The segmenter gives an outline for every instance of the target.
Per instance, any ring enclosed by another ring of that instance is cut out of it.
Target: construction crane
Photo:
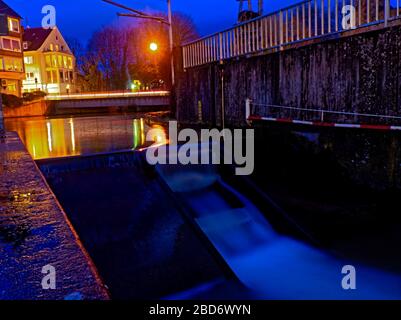
[[[255,18],[255,17],[263,15],[263,0],[258,0],[258,10],[256,13],[253,9],[253,5],[252,7],[253,1],[251,0],[237,0],[235,1],[239,2],[238,22],[242,22]],[[245,3],[247,3],[247,8],[243,8]]]

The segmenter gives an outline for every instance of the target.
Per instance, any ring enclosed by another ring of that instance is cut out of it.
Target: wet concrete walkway
[[[72,228],[58,202],[46,183],[39,170],[17,135],[9,132],[5,140],[0,142],[0,299],[16,299],[20,300],[43,299],[53,300],[68,299],[108,299],[108,295],[97,273],[93,264]],[[48,265],[54,266],[56,274],[56,289],[43,290],[42,279],[48,274],[42,274],[42,268]]]

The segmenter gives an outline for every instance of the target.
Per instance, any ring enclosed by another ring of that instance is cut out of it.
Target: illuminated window
[[[20,24],[18,19],[10,18],[8,18],[8,21],[9,31],[14,32],[15,32],[19,33],[20,31]]]
[[[56,70],[52,70],[52,83],[58,83],[58,79],[57,72]]]
[[[27,50],[29,46],[28,43],[29,42],[23,42],[23,49],[26,50]]]
[[[21,52],[21,44],[19,40],[12,40],[12,43],[13,51]]]
[[[57,67],[57,56],[53,55],[52,57],[52,61],[53,63],[52,62],[53,67]]]
[[[59,45],[56,45],[55,48],[56,51],[59,51]]]
[[[68,57],[68,67],[69,69],[73,69],[73,67],[72,58],[70,57]]]
[[[2,43],[3,41],[3,49],[6,50],[12,50],[12,44],[11,39],[7,38],[3,38]]]
[[[4,60],[5,70],[8,71],[23,72],[23,63],[22,59],[9,57],[4,57]]]
[[[2,41],[3,49],[5,50],[12,51],[21,52],[21,44],[19,40],[17,40],[9,38],[3,38]]]
[[[9,83],[11,84],[7,84],[7,91],[12,92],[16,92],[17,90],[16,84],[14,83]]]
[[[46,71],[47,82],[52,83],[52,75],[51,71]]]
[[[18,72],[23,72],[24,68],[23,70],[23,63],[22,59],[14,59],[14,70]]]
[[[45,59],[46,63],[46,67],[51,67],[52,63],[51,62],[51,56],[49,55],[47,55]]]
[[[5,70],[8,71],[14,71],[14,67],[13,60],[14,59],[7,57],[4,58]]]
[[[50,51],[54,51],[54,45],[52,44],[50,44]]]
[[[25,56],[24,59],[25,64],[29,64],[27,65],[33,64],[33,57],[31,56]]]
[[[46,71],[47,81],[48,83],[52,83],[53,84],[58,82],[57,72],[58,73],[56,70],[48,70]]]

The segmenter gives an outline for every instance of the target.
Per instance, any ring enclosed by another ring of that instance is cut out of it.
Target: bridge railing
[[[183,60],[184,68],[194,67],[213,62],[220,61],[245,55],[252,54],[308,39],[324,36],[330,34],[374,24],[382,23],[386,26],[389,20],[400,17],[400,0],[307,0],[264,16],[239,24],[232,28],[188,43],[183,46]]]
[[[134,91],[136,92],[128,91],[114,91],[112,92],[97,92],[85,93],[69,94],[53,95],[49,95],[44,98],[47,100],[71,100],[76,99],[80,100],[87,99],[97,99],[118,98],[141,97],[163,97],[171,95],[169,91]]]

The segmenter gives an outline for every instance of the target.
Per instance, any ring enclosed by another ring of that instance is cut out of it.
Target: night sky
[[[5,2],[18,12],[24,19],[23,24],[33,27],[40,26],[42,18],[41,10],[43,6],[48,4],[56,6],[57,12],[57,25],[66,37],[79,39],[84,43],[89,39],[92,33],[104,25],[115,22],[119,19],[128,19],[126,18],[118,18],[115,13],[124,11],[99,0],[5,0]],[[235,0],[172,0],[173,11],[179,11],[185,13],[193,18],[201,35],[212,33],[231,26],[236,20],[238,8],[238,2]],[[166,11],[166,0],[113,0],[139,10],[151,10]],[[300,2],[300,0],[265,0],[265,12],[273,11],[279,8],[295,3]],[[254,6],[257,7],[257,0],[254,0]]]

